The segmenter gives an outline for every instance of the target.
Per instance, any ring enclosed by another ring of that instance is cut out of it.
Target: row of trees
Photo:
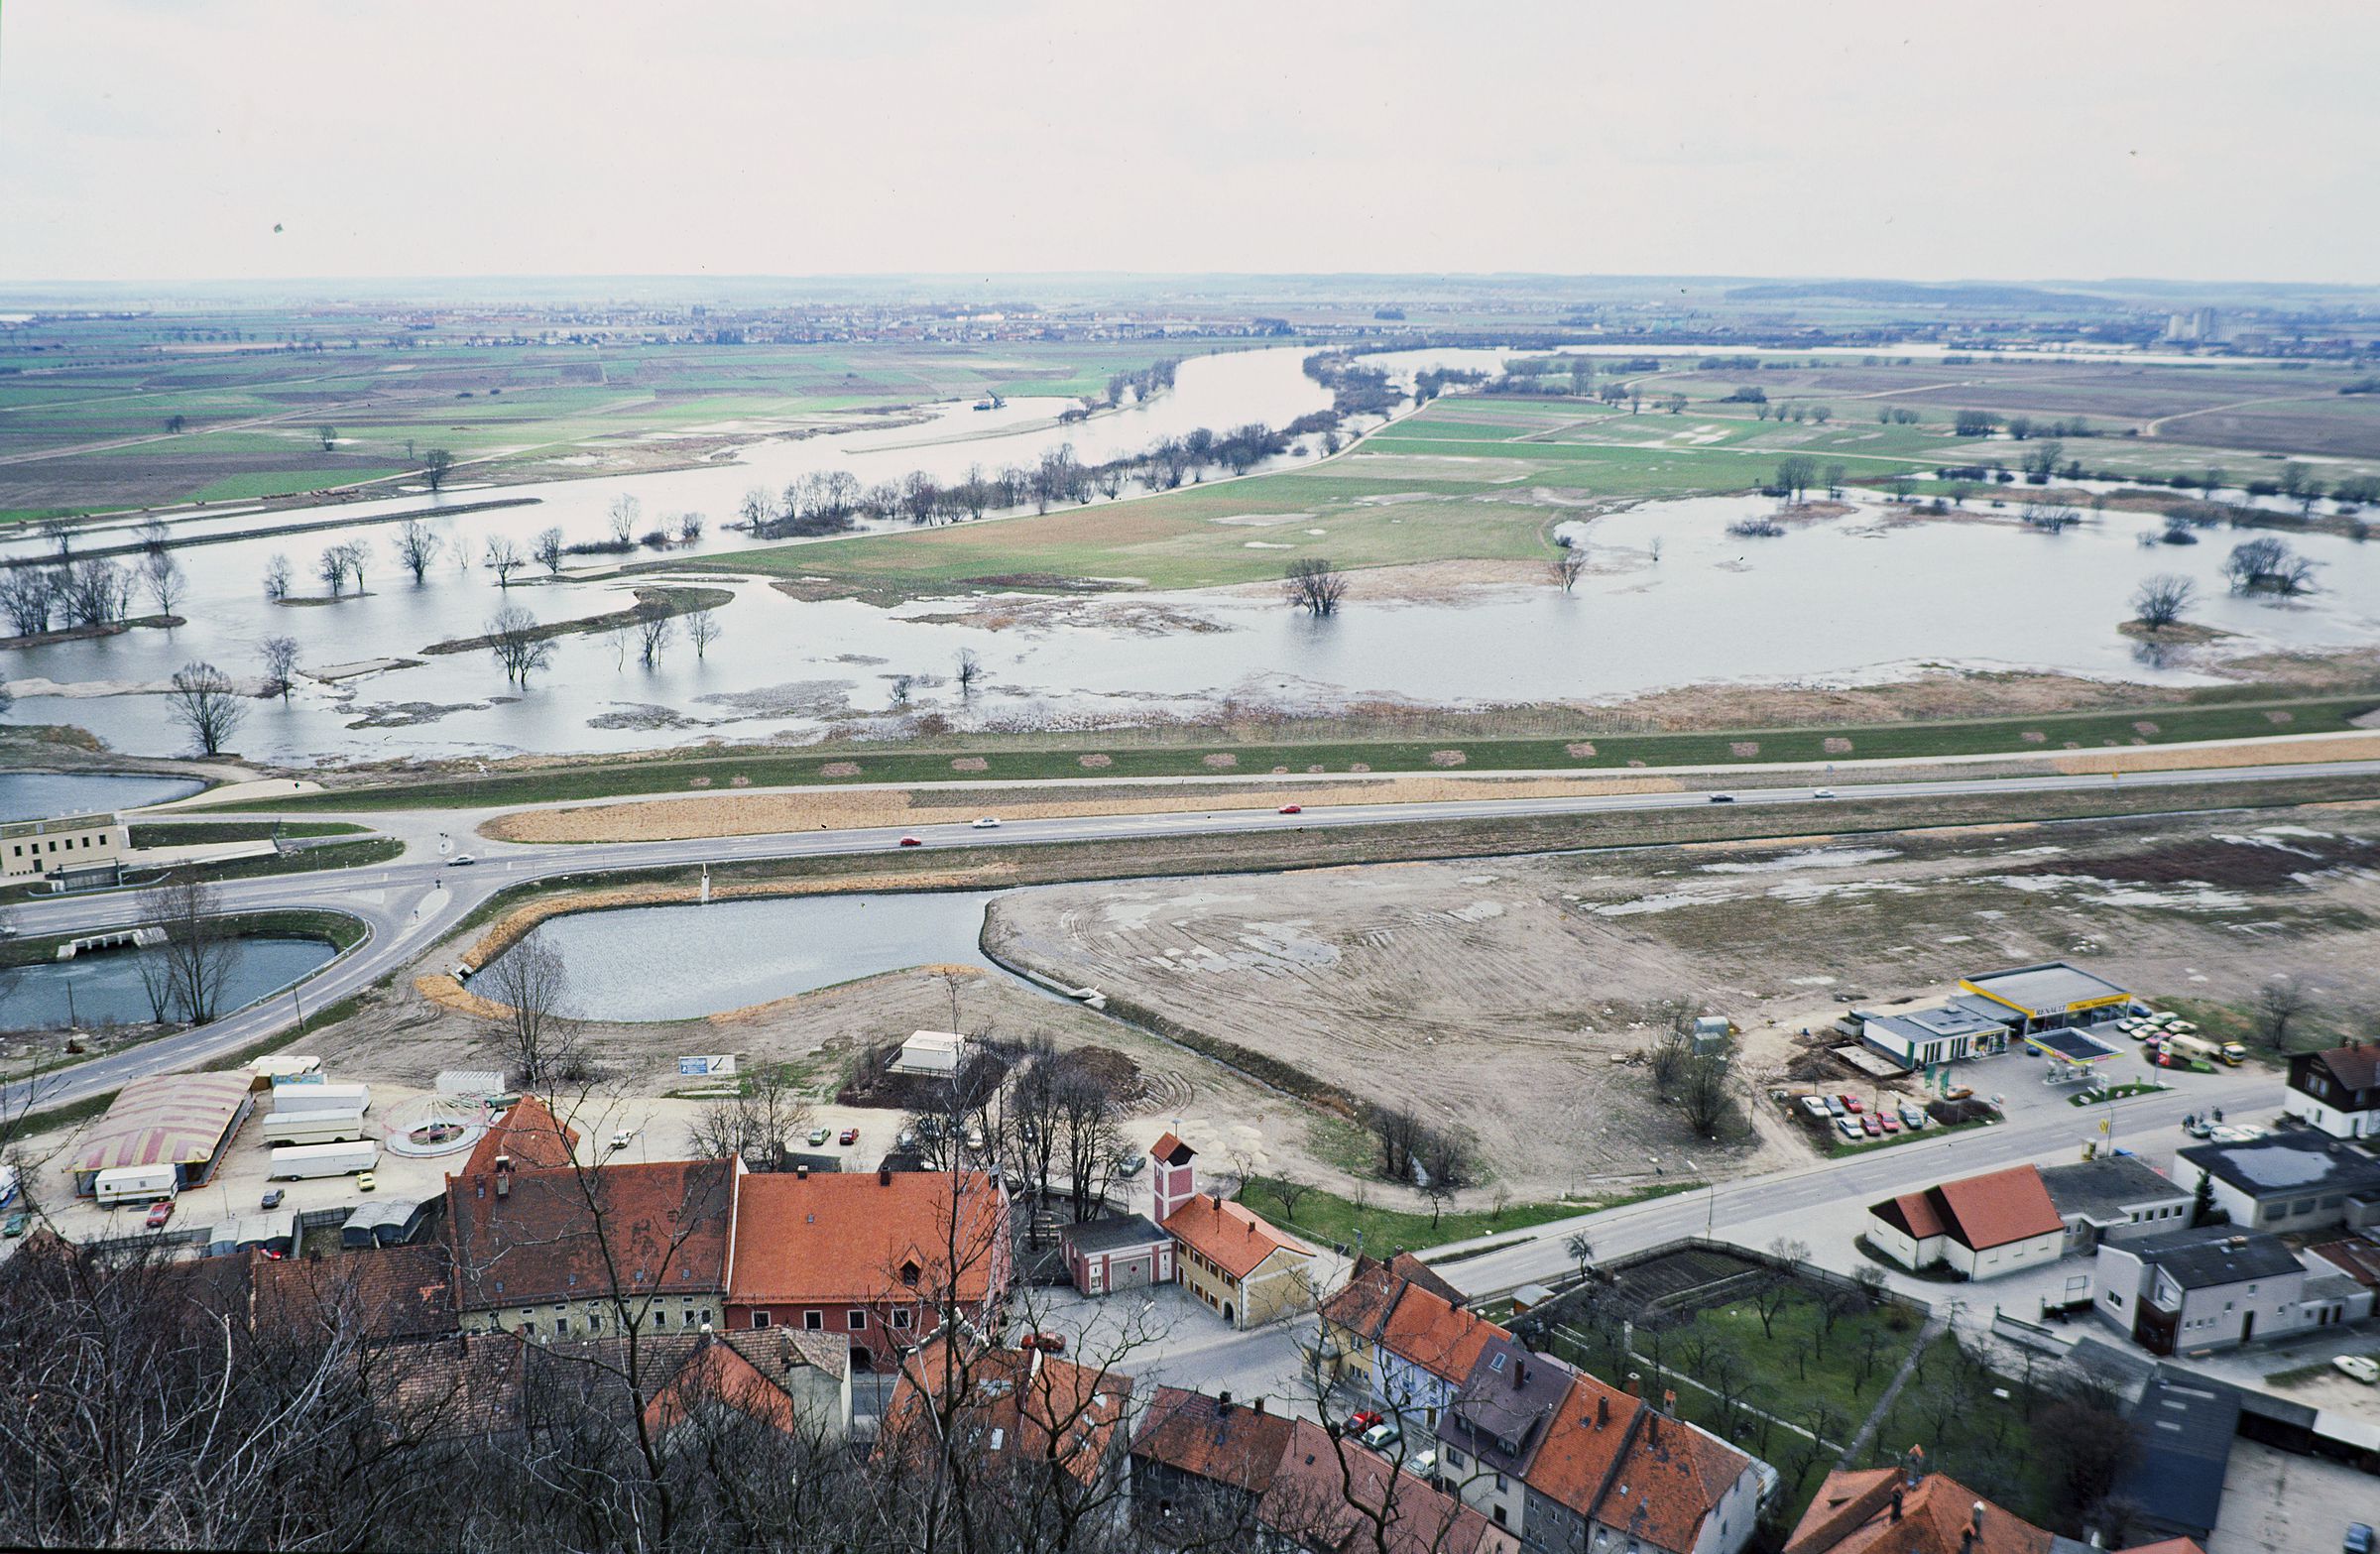
[[[138,589],[148,588],[153,599],[162,600],[157,613],[170,616],[182,591],[182,573],[170,555],[146,557],[138,570],[105,559],[85,558],[67,565],[18,566],[0,573],[0,613],[5,615],[15,635],[30,636],[58,629],[108,628],[126,621]]]

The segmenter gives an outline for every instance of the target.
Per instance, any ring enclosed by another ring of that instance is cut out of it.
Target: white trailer
[[[114,1167],[97,1172],[94,1181],[95,1201],[102,1207],[133,1203],[148,1203],[176,1197],[178,1189],[178,1169],[172,1164]]]
[[[267,1116],[261,1126],[263,1142],[270,1145],[302,1145],[357,1140],[368,1136],[361,1110],[287,1113],[277,1110]]]
[[[379,1145],[368,1140],[277,1147],[271,1153],[270,1179],[281,1180],[350,1175],[375,1169]]]
[[[274,1112],[279,1113],[341,1111],[368,1112],[370,1101],[370,1086],[363,1083],[325,1083],[277,1084],[273,1089]]]

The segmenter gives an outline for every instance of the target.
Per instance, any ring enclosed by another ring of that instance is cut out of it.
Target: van
[[[178,1174],[175,1165],[165,1164],[115,1167],[98,1171],[94,1179],[94,1199],[102,1208],[131,1204],[144,1205],[175,1196],[178,1189]]]

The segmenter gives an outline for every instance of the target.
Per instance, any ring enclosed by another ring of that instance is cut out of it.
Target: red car
[[[1880,1113],[1878,1119],[1882,1132],[1887,1135],[1899,1134],[1902,1130],[1902,1125],[1897,1118],[1887,1113]]]
[[[1374,1427],[1383,1422],[1383,1416],[1379,1411],[1366,1410],[1353,1414],[1349,1421],[1349,1429],[1359,1434]]]
[[[1864,1112],[1864,1104],[1860,1098],[1846,1093],[1840,1097],[1846,1111],[1855,1115]]]
[[[897,845],[901,847],[918,847],[923,845],[920,839],[914,836],[903,836],[899,840]]]
[[[1872,1116],[1860,1116],[1859,1121],[1863,1133],[1872,1137],[1882,1136],[1883,1130],[1877,1119]]]
[[[1295,803],[1281,805],[1277,812],[1284,815],[1293,815],[1302,813],[1302,805]]]
[[[1035,1332],[1025,1335],[1018,1343],[1019,1350],[1030,1351],[1036,1350],[1049,1355],[1061,1355],[1065,1352],[1067,1340],[1060,1334]]]
[[[839,1139],[840,1144],[844,1146],[855,1145],[859,1138],[859,1130],[855,1127],[842,1129]]]
[[[146,1217],[146,1227],[152,1229],[159,1229],[167,1225],[174,1213],[176,1205],[174,1200],[169,1199],[160,1201],[153,1206]]]

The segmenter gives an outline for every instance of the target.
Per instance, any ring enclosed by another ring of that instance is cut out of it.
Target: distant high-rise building
[[[2163,338],[2170,342],[2211,342],[2220,338],[2218,314],[2212,307],[2202,307],[2193,310],[2176,312],[2169,315]]]

